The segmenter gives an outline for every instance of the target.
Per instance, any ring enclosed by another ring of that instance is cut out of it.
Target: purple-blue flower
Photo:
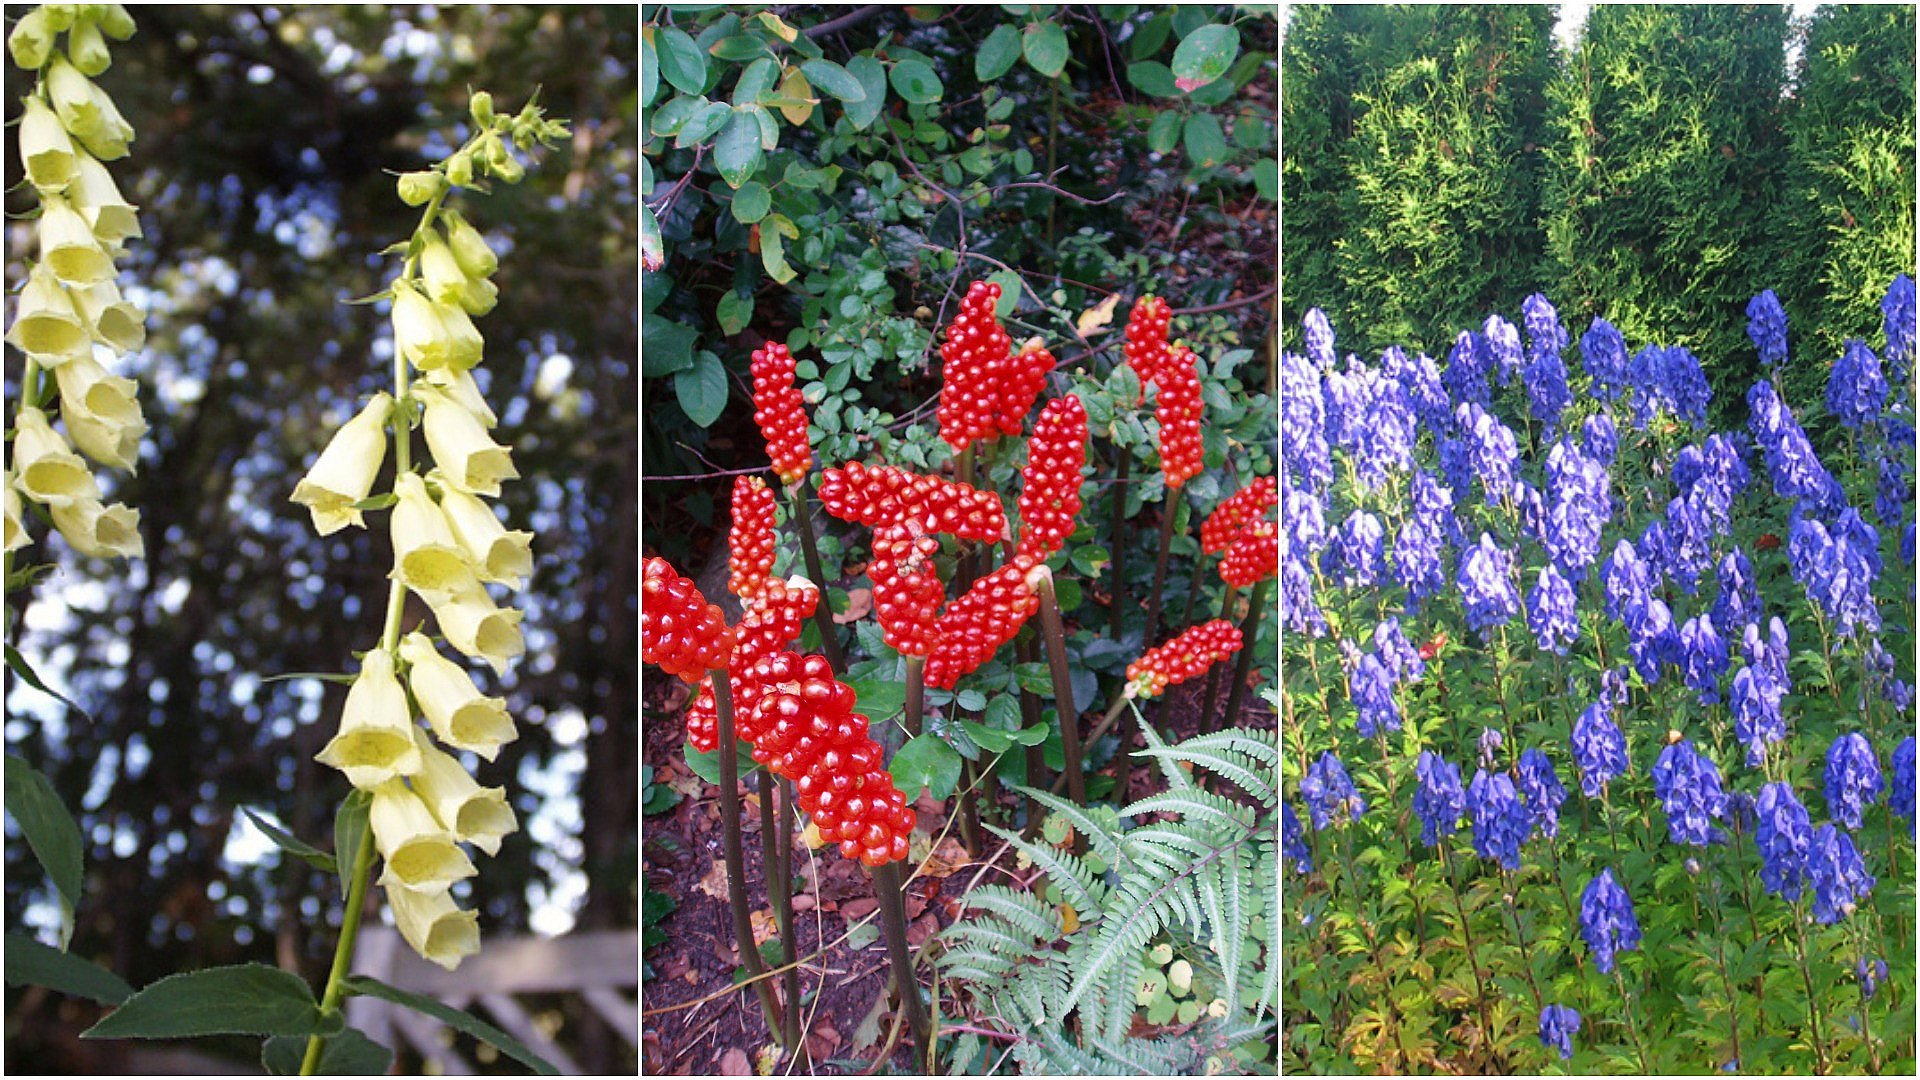
[[[1402,383],[1369,371],[1361,377],[1364,397],[1352,435],[1357,479],[1363,487],[1372,490],[1384,484],[1389,478],[1412,468],[1414,445],[1418,434],[1416,417]]]
[[[1483,728],[1476,741],[1479,763],[1483,769],[1492,767],[1498,751],[1504,743],[1504,735],[1497,729],[1490,726]]]
[[[1617,453],[1618,443],[1617,428],[1610,414],[1603,411],[1587,418],[1582,425],[1581,437],[1585,453],[1604,466],[1611,465]]]
[[[1809,876],[1808,860],[1813,834],[1809,815],[1786,782],[1773,782],[1763,786],[1755,804],[1756,825],[1755,839],[1762,858],[1762,879],[1766,890],[1790,902],[1796,900],[1802,893]]]
[[[1795,579],[1803,585],[1808,596],[1836,623],[1840,637],[1851,637],[1857,625],[1877,632],[1880,622],[1872,587],[1881,569],[1877,531],[1848,506],[1830,532],[1818,519],[1796,511],[1789,530],[1789,562]]]
[[[1909,735],[1896,746],[1892,756],[1892,777],[1889,795],[1889,805],[1894,814],[1915,822],[1916,781],[1915,764],[1915,736]]]
[[[1335,364],[1334,333],[1323,310],[1317,307],[1309,310],[1304,319],[1304,336],[1307,354],[1322,370]]]
[[[1557,837],[1559,809],[1568,794],[1558,777],[1553,763],[1541,749],[1530,748],[1523,752],[1518,762],[1516,774],[1516,786],[1525,801],[1532,827],[1538,829],[1549,839]]]
[[[1474,850],[1483,858],[1499,861],[1507,870],[1518,870],[1521,864],[1520,848],[1528,834],[1531,818],[1526,808],[1521,804],[1511,779],[1505,772],[1489,773],[1483,769],[1478,771],[1467,791],[1466,802],[1468,812],[1472,817]]]
[[[1863,999],[1870,1000],[1875,996],[1878,986],[1888,978],[1888,969],[1884,960],[1876,958],[1870,961],[1864,956],[1856,961],[1856,975],[1861,987]]]
[[[1838,737],[1831,745],[1826,758],[1825,791],[1830,816],[1850,830],[1861,829],[1866,808],[1876,803],[1885,787],[1877,759],[1866,738],[1857,732],[1849,732]]]
[[[1511,493],[1514,466],[1519,456],[1516,436],[1499,419],[1471,401],[1455,407],[1455,420],[1466,457],[1475,476],[1480,480],[1487,505],[1497,505],[1501,497]],[[1458,482],[1453,485],[1457,493],[1464,490]]]
[[[1636,612],[1629,611],[1628,625],[1629,633],[1628,649],[1635,669],[1649,686],[1658,684],[1663,664],[1680,663],[1680,644],[1669,606],[1660,598],[1650,598]]]
[[[1282,853],[1284,858],[1292,860],[1296,871],[1301,874],[1309,873],[1312,868],[1312,858],[1303,827],[1296,814],[1292,802],[1287,802],[1284,807],[1282,818]]]
[[[1899,274],[1892,282],[1881,303],[1886,355],[1896,377],[1893,381],[1904,385],[1908,367],[1912,360],[1916,333],[1916,291],[1914,279],[1905,274]]]
[[[1443,554],[1445,539],[1439,528],[1424,516],[1415,513],[1401,528],[1394,538],[1391,558],[1393,579],[1409,591],[1409,611],[1418,611],[1423,600],[1440,592],[1446,585],[1445,563]]]
[[[1336,528],[1331,542],[1321,559],[1322,572],[1337,583],[1350,587],[1372,586],[1378,579],[1382,568],[1384,541],[1384,527],[1376,516],[1366,511],[1354,511]]]
[[[1398,348],[1387,350],[1393,357],[1383,356],[1383,364],[1387,375],[1397,381],[1404,391],[1405,398],[1421,425],[1433,430],[1443,430],[1450,421],[1452,404],[1438,367],[1432,357],[1423,352],[1409,360]]]
[[[1583,894],[1580,917],[1582,933],[1594,955],[1598,970],[1604,974],[1613,972],[1617,953],[1637,949],[1641,936],[1629,894],[1618,884],[1610,868],[1605,868],[1587,886]]]
[[[1869,873],[1851,837],[1844,831],[1828,823],[1815,830],[1808,852],[1807,870],[1814,891],[1813,914],[1817,923],[1827,925],[1848,917],[1853,913],[1859,900],[1865,897],[1877,883],[1875,877]]]
[[[1788,356],[1788,328],[1786,315],[1773,290],[1767,289],[1752,299],[1745,310],[1749,318],[1748,335],[1758,350],[1762,364],[1771,367],[1784,362]]]
[[[1603,694],[1601,699],[1588,706],[1576,723],[1572,732],[1571,749],[1580,778],[1583,793],[1589,797],[1601,796],[1608,781],[1625,773],[1627,766],[1624,736],[1611,718],[1611,705]]]
[[[1473,402],[1485,408],[1491,403],[1488,375],[1494,359],[1483,341],[1475,332],[1461,331],[1456,338],[1448,357],[1447,365],[1442,374],[1443,381],[1453,402]]]
[[[1749,429],[1762,453],[1777,495],[1785,499],[1805,499],[1824,509],[1842,497],[1838,484],[1819,459],[1804,431],[1780,399],[1770,383],[1762,379],[1747,394],[1750,411]]]
[[[1391,672],[1374,653],[1366,653],[1360,660],[1351,680],[1351,694],[1358,713],[1357,730],[1361,738],[1372,738],[1377,731],[1398,732],[1402,725],[1402,719],[1394,694],[1395,681]]]
[[[1723,556],[1716,569],[1716,574],[1719,590],[1712,609],[1712,617],[1716,626],[1731,633],[1737,629],[1757,620],[1761,611],[1751,563],[1743,549],[1736,547]]]
[[[1280,446],[1283,471],[1295,483],[1310,490],[1318,491],[1333,479],[1331,449],[1326,436],[1322,374],[1307,357],[1291,353],[1282,353],[1280,376]]]
[[[1730,692],[1730,707],[1734,720],[1735,738],[1747,748],[1746,765],[1757,768],[1764,759],[1767,746],[1786,737],[1786,727],[1780,705],[1784,694],[1764,668],[1749,663],[1735,675]]]
[[[1585,367],[1592,378],[1592,393],[1606,402],[1617,398],[1621,390],[1627,387],[1628,359],[1624,340],[1618,330],[1603,318],[1595,317],[1579,341]]]
[[[1519,611],[1520,601],[1512,581],[1512,555],[1495,544],[1489,534],[1483,532],[1477,545],[1468,549],[1461,557],[1455,582],[1461,594],[1468,626],[1484,635],[1493,628],[1505,624]]]
[[[1524,379],[1533,416],[1551,427],[1557,425],[1561,414],[1572,399],[1567,383],[1567,374],[1561,353],[1568,341],[1568,335],[1559,322],[1556,311],[1544,295],[1535,293],[1523,302],[1523,319],[1530,341]]]
[[[1606,613],[1608,617],[1626,622],[1631,620],[1635,611],[1647,603],[1652,585],[1652,572],[1633,545],[1622,539],[1617,542],[1613,553],[1603,564],[1601,570]]]
[[[1665,546],[1662,563],[1670,577],[1688,595],[1696,595],[1700,576],[1711,569],[1713,533],[1709,513],[1701,507],[1707,500],[1697,491],[1686,498],[1675,498],[1668,503],[1664,532]]]
[[[1513,373],[1520,370],[1523,362],[1523,354],[1518,330],[1498,314],[1487,317],[1483,327],[1483,339],[1493,361],[1497,366],[1498,382],[1501,387],[1505,387]]]
[[[1422,824],[1421,843],[1429,848],[1435,846],[1439,838],[1455,832],[1465,807],[1465,796],[1458,768],[1431,751],[1422,751],[1415,767],[1419,783],[1413,799],[1413,810]]]
[[[1576,598],[1573,588],[1551,563],[1540,570],[1534,588],[1527,598],[1527,623],[1535,636],[1539,648],[1565,656],[1567,646],[1577,639],[1579,630]]]
[[[1542,1009],[1539,1020],[1539,1038],[1544,1048],[1557,1049],[1563,1062],[1572,1056],[1572,1038],[1580,1029],[1581,1019],[1578,1013],[1570,1007],[1551,1003]]]
[[[1347,773],[1331,752],[1324,752],[1322,756],[1310,766],[1300,785],[1301,795],[1307,802],[1314,829],[1319,832],[1337,820],[1357,820],[1364,814],[1367,804],[1357,793]]]
[[[1371,640],[1372,645],[1396,682],[1416,681],[1424,675],[1425,663],[1417,649],[1406,636],[1397,617],[1389,617],[1377,625]]]
[[[1691,741],[1682,741],[1665,747],[1651,772],[1655,793],[1662,802],[1669,821],[1670,838],[1674,843],[1704,846],[1717,837],[1712,822],[1723,817],[1726,799],[1718,770],[1711,760],[1697,753]]]
[[[1283,551],[1280,578],[1280,609],[1283,622],[1289,631],[1318,638],[1327,635],[1328,626],[1315,598],[1313,578],[1309,563],[1303,553],[1290,548]]]
[[[1680,627],[1679,643],[1684,682],[1698,693],[1698,700],[1705,706],[1719,703],[1719,681],[1728,669],[1730,662],[1727,643],[1717,630],[1711,615],[1695,615]]]
[[[1848,339],[1842,357],[1833,365],[1828,384],[1826,401],[1827,411],[1846,427],[1858,429],[1879,419],[1889,389],[1879,359],[1863,340]]]

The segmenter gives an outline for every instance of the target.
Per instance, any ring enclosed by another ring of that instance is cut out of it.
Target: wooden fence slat
[[[540,1031],[526,1011],[511,997],[503,994],[482,994],[478,1000],[498,1024],[519,1039],[537,1054],[549,1061],[563,1074],[579,1075],[582,1071],[577,1063],[561,1048]]]
[[[446,1029],[435,1021],[410,1010],[395,1008],[391,1014],[394,1025],[399,1032],[439,1075],[475,1076],[474,1071],[461,1056],[446,1046],[441,1036]]]
[[[591,1008],[626,1042],[637,1046],[639,1042],[639,1019],[637,1003],[611,988],[594,987],[582,990],[582,996]]]

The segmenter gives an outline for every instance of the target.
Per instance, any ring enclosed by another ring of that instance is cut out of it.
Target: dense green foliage
[[[1302,6],[1292,11],[1282,52],[1285,327],[1293,335],[1305,310],[1317,306],[1354,335],[1345,345],[1365,354],[1399,342],[1441,356],[1454,334],[1493,310],[1516,320],[1521,299],[1542,290],[1578,335],[1596,313],[1616,323],[1634,348],[1653,339],[1694,350],[1717,385],[1745,385],[1755,360],[1742,332],[1747,299],[1773,287],[1788,311],[1795,341],[1818,343],[1812,356],[1838,355],[1846,329],[1873,324],[1886,281],[1914,267],[1914,10],[1912,6],[1822,6],[1807,23],[1792,22],[1780,6],[1595,6],[1571,53],[1552,40],[1554,9],[1542,6],[1466,8]],[[1784,378],[1790,398],[1824,384],[1825,364],[1804,364]],[[1801,44],[1797,67],[1783,60],[1788,42]]]

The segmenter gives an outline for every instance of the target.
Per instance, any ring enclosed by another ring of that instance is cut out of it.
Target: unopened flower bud
[[[35,94],[25,99],[19,130],[20,152],[29,178],[36,187],[44,191],[56,192],[65,189],[73,178],[76,154],[72,139],[52,109]]]
[[[517,830],[517,820],[502,787],[483,788],[455,758],[432,746],[423,733],[417,735],[424,764],[422,771],[412,778],[414,789],[444,828],[450,831],[456,840],[472,844],[490,856],[497,854],[503,837]]]
[[[43,200],[43,210],[37,228],[41,259],[60,281],[72,285],[88,285],[113,279],[115,271],[113,260],[97,239],[89,222],[62,197],[47,194]]]
[[[422,206],[447,188],[447,179],[435,170],[421,170],[403,173],[396,182],[399,198],[408,206]]]
[[[390,521],[395,563],[391,576],[424,598],[448,596],[478,584],[473,568],[454,538],[445,518],[417,473],[405,472],[396,477],[395,488],[397,499]]]
[[[491,94],[485,90],[474,92],[470,98],[470,113],[476,126],[483,129],[492,127],[495,120],[493,101]]]
[[[111,63],[111,57],[99,26],[91,20],[81,19],[76,22],[69,35],[68,46],[68,55],[74,67],[86,76],[97,76],[107,70]]]
[[[81,5],[69,3],[52,3],[41,5],[47,16],[47,25],[52,31],[59,32],[70,30]]]
[[[48,368],[60,366],[72,356],[87,351],[89,340],[87,328],[74,308],[72,293],[58,282],[47,268],[36,266],[32,270],[17,302],[15,320],[7,335],[7,340]]]
[[[21,493],[46,506],[57,507],[88,500],[98,501],[100,494],[95,480],[85,463],[51,427],[44,413],[36,408],[24,407],[17,413],[12,451],[17,472],[16,483]]]
[[[396,346],[405,358],[422,372],[444,367],[471,368],[479,362],[483,348],[483,341],[467,315],[459,307],[435,303],[410,282],[398,281],[393,286],[393,323]]]
[[[471,186],[473,179],[473,164],[472,155],[463,149],[448,159],[446,163],[445,175],[451,184],[462,187]]]
[[[442,239],[437,230],[431,230],[421,252],[420,269],[427,296],[438,304],[459,305],[468,284],[468,275],[462,268],[448,244]]]
[[[473,494],[499,497],[501,480],[518,478],[508,448],[492,442],[479,419],[445,391],[431,385],[416,388],[415,394],[426,404],[423,428],[429,449],[450,484]]]
[[[500,140],[496,138],[485,141],[488,154],[488,166],[491,172],[506,183],[518,183],[524,176],[524,168]]]
[[[341,770],[356,788],[371,790],[398,777],[412,775],[422,768],[421,758],[413,740],[414,728],[405,692],[395,674],[393,657],[383,649],[375,649],[363,658],[361,671],[349,690],[338,732],[315,759]]]
[[[55,56],[46,69],[46,84],[54,110],[70,134],[97,158],[103,161],[117,160],[127,154],[128,144],[134,139],[134,131],[121,115],[109,96],[65,59]]]
[[[387,444],[386,424],[394,403],[391,396],[381,391],[335,435],[293,492],[290,500],[308,507],[317,533],[327,536],[349,525],[364,526],[363,512],[354,505],[367,498],[384,460]]]
[[[138,387],[134,380],[108,373],[88,351],[53,369],[61,397],[63,419],[76,447],[96,461],[130,471],[136,470],[140,440],[148,430],[137,399]]]
[[[368,815],[376,846],[386,864],[377,882],[391,891],[397,887],[426,893],[443,892],[456,882],[475,875],[476,869],[470,859],[457,845],[451,833],[438,822],[426,802],[403,781],[395,779],[376,786]]]
[[[121,4],[113,3],[109,4],[91,5],[97,10],[96,19],[101,28],[109,38],[118,41],[124,41],[131,37],[135,31],[135,24],[126,7]]]
[[[487,314],[497,305],[498,289],[491,281],[485,278],[472,278],[467,281],[456,302],[461,309],[471,315],[480,316]]]
[[[388,902],[401,935],[418,954],[450,971],[455,970],[465,957],[477,953],[480,948],[477,913],[460,909],[446,891],[428,894],[404,888],[387,889]]]
[[[98,499],[86,499],[51,507],[51,515],[55,525],[65,539],[83,554],[101,558],[138,558],[144,555],[143,542],[138,530],[139,516],[137,511],[120,504],[103,505]]]
[[[430,727],[441,742],[456,749],[470,751],[489,761],[495,760],[501,746],[518,736],[503,698],[482,695],[464,668],[440,655],[429,638],[415,631],[403,639],[398,652],[409,665],[408,683]]]
[[[456,211],[448,210],[441,216],[447,231],[447,242],[460,266],[469,277],[482,278],[489,277],[497,270],[498,259],[478,230]]]

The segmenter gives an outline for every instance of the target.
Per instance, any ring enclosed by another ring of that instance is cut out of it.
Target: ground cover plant
[[[1762,376],[1741,387],[1711,387],[1688,349],[1626,339],[1600,316],[1575,335],[1541,294],[1526,299],[1519,328],[1497,314],[1458,335],[1443,359],[1393,346],[1375,362],[1337,354],[1335,329],[1316,308],[1304,320],[1305,353],[1282,356],[1284,1067],[1306,1071],[1911,1073],[1914,1059],[1913,407],[1914,281],[1903,273],[1884,292],[1881,327],[1860,326],[1837,356],[1798,340],[1771,291],[1752,298],[1744,325]],[[1785,369],[1820,369],[1823,398],[1786,401],[1775,389]],[[1713,398],[1728,395],[1744,425],[1713,430]]]

